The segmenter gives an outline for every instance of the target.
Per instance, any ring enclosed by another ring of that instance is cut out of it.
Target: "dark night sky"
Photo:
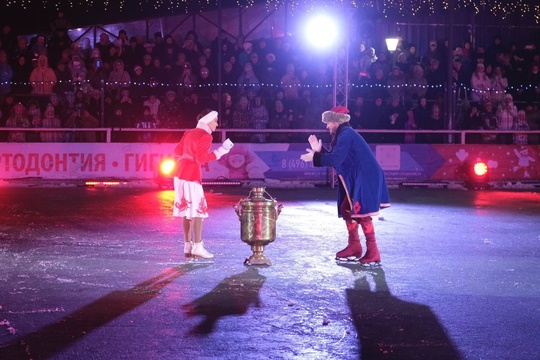
[[[76,6],[69,5],[70,1],[63,0],[50,1],[46,0],[33,1],[15,0],[7,0],[0,3],[0,23],[10,25],[15,31],[23,33],[46,32],[50,30],[50,24],[60,10],[64,12],[74,27],[82,27],[87,25],[106,24],[136,20],[147,18],[169,16],[202,11],[217,9],[216,1],[191,1],[173,0],[153,1],[143,0],[139,1],[129,0],[90,1],[74,0],[70,2]],[[236,6],[236,1],[224,0],[222,6]],[[156,8],[156,3],[162,3],[160,7]],[[108,4],[105,10],[104,3]]]
[[[50,23],[55,17],[59,10],[63,10],[71,21],[73,27],[81,27],[89,25],[118,23],[149,18],[155,18],[197,12],[208,11],[217,9],[218,0],[66,0],[2,0],[0,4],[0,23],[10,25],[16,32],[27,33],[48,32],[50,28]],[[525,22],[532,22],[531,25],[538,25],[533,17],[535,13],[533,5],[540,5],[540,0],[524,0],[518,3],[506,0],[453,0],[455,5],[462,11],[474,12],[475,8],[471,6],[471,2],[489,4],[479,7],[480,11],[488,14],[499,23],[501,14],[511,12],[507,20],[514,25],[521,25]],[[378,12],[379,16],[392,17],[396,16],[404,20],[411,20],[410,6],[398,6],[398,4],[421,4],[422,8],[414,14],[420,18],[430,14],[432,7],[438,15],[444,12],[442,0],[425,0],[421,2],[417,0],[382,0],[370,1],[364,0],[354,1],[350,0],[362,8],[366,3],[373,12]],[[347,0],[289,0],[289,2],[309,8],[315,6],[337,4],[349,4]],[[221,0],[222,6],[227,7],[249,6],[254,3],[266,3],[268,0]],[[271,4],[282,4],[287,0],[271,0]],[[493,8],[503,9],[493,14]],[[526,4],[532,6],[527,9]],[[501,5],[507,3],[513,5]],[[497,4],[502,6],[491,6]]]

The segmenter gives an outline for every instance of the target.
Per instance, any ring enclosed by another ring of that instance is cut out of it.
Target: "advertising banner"
[[[175,144],[133,143],[1,143],[0,148],[0,179],[16,179],[27,178],[92,180],[101,179],[128,179],[150,180],[155,177],[161,161],[166,158],[175,158],[172,154]],[[459,180],[468,166],[474,161],[481,160],[487,163],[492,181],[540,179],[540,146],[500,145],[472,145],[372,144],[371,148],[389,180]],[[248,180],[259,179],[281,181],[302,181],[325,182],[328,178],[328,169],[314,167],[312,163],[306,163],[300,160],[308,144],[236,144],[229,153],[219,160],[202,165],[204,180]]]

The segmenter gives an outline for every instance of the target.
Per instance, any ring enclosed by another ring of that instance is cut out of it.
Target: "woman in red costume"
[[[184,253],[187,258],[195,258],[212,259],[214,256],[204,248],[202,240],[202,229],[203,219],[208,218],[208,208],[202,185],[201,164],[220,159],[224,155],[228,153],[234,144],[228,139],[216,150],[210,151],[212,143],[212,133],[218,127],[218,112],[207,109],[199,113],[197,127],[186,132],[174,149],[174,154],[179,157],[176,168],[176,172],[174,180],[175,196],[173,216],[182,218],[182,228],[184,236]]]

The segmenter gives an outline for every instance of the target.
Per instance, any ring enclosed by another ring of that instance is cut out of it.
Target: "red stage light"
[[[174,189],[174,181],[176,162],[174,158],[165,158],[160,161],[158,168],[155,171],[155,181],[161,189]]]
[[[474,165],[474,172],[476,176],[482,177],[486,175],[488,171],[488,167],[486,163],[484,162],[476,162]]]
[[[468,173],[468,178],[466,182],[466,187],[470,189],[485,189],[489,188],[489,169],[487,165],[484,161],[478,159],[474,162],[469,164]]]

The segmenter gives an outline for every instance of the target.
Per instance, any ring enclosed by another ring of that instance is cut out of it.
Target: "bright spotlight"
[[[338,28],[337,21],[328,16],[324,15],[319,15],[307,21],[306,30],[306,37],[308,42],[313,46],[321,49],[328,48],[334,45],[338,36]]]

